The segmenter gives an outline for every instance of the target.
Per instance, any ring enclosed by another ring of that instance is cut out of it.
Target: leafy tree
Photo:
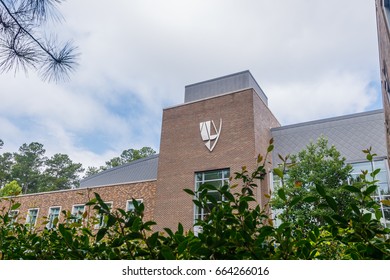
[[[99,167],[94,167],[90,166],[88,167],[87,167],[84,178],[94,175],[102,171],[101,167],[97,168]]]
[[[18,181],[22,188],[24,194],[38,191],[39,181],[43,170],[43,166],[46,159],[45,155],[45,150],[42,144],[35,142],[33,142],[28,145],[24,143],[19,149],[19,153],[14,153],[14,157],[15,163],[12,167],[12,178]]]
[[[70,189],[79,185],[79,177],[80,173],[84,171],[81,164],[72,162],[68,155],[59,153],[54,155],[49,159],[46,160],[45,163],[46,168],[44,173],[45,181],[44,179],[45,186],[40,187],[40,191],[44,190],[53,190]]]
[[[0,139],[0,148],[1,150],[4,144],[3,140]]]
[[[258,166],[251,172],[244,168],[234,176],[236,183],[231,182],[230,186],[217,187],[205,184],[195,193],[189,189],[184,190],[191,195],[196,206],[203,208],[211,208],[210,214],[196,223],[202,229],[196,236],[191,230],[186,232],[180,222],[176,230],[166,228],[163,232],[153,232],[152,227],[156,222],[144,220],[144,205],[133,200],[135,211],[125,211],[121,209],[111,209],[98,194],[86,204],[87,210],[83,215],[84,223],[77,220],[68,212],[64,212],[65,222],[54,221],[55,227],[38,231],[30,228],[23,223],[16,223],[11,211],[19,208],[21,204],[10,201],[9,207],[0,208],[0,259],[136,259],[192,259],[196,260],[227,259],[357,259],[365,260],[374,259],[390,259],[390,231],[381,225],[379,204],[371,196],[377,189],[375,178],[379,171],[362,172],[360,181],[342,187],[353,198],[346,206],[345,211],[342,215],[323,212],[325,224],[308,229],[300,218],[297,222],[287,221],[278,226],[273,226],[267,207],[262,208],[256,203],[254,193],[258,180],[263,180],[267,173],[267,157],[258,156]],[[334,202],[321,189],[313,189],[313,193],[319,195],[320,199],[325,199],[323,205],[334,209]],[[298,195],[291,198],[283,197],[286,209],[294,208],[295,203],[305,199]],[[104,220],[104,225],[97,230],[91,230],[98,220],[93,218],[90,211],[96,211]],[[224,200],[218,202],[208,191],[217,191]],[[366,150],[367,160],[373,160],[371,150]],[[225,275],[230,272],[221,268],[218,273]],[[262,274],[267,275],[270,271],[265,267]],[[243,269],[240,274],[251,273]],[[267,152],[272,152],[272,142]],[[283,180],[285,174],[278,172]],[[316,201],[311,201],[311,205],[315,205]]]
[[[143,147],[140,149],[129,149],[122,151],[121,155],[119,157],[115,157],[110,160],[106,162],[106,168],[110,168],[122,165],[133,161],[136,160],[150,156],[157,153],[150,147]]]
[[[274,197],[272,201],[273,208],[283,212],[278,216],[281,220],[295,222],[299,220],[303,221],[307,225],[324,225],[323,215],[328,214],[335,214],[342,215],[345,211],[348,204],[352,199],[350,194],[342,186],[347,182],[353,167],[349,165],[345,164],[345,160],[333,145],[329,147],[328,142],[325,138],[319,138],[316,143],[310,143],[304,150],[300,151],[297,155],[293,155],[284,159],[284,163],[283,170],[275,169],[275,173],[285,173],[284,180],[280,186],[275,188]],[[296,199],[291,207],[287,210],[284,198]],[[325,203],[327,199],[335,203],[335,207],[330,207]],[[326,196],[322,197],[320,192]],[[298,200],[298,197],[303,198]]]
[[[11,173],[11,168],[14,162],[13,161],[13,157],[12,153],[7,153],[0,154],[0,187],[4,186],[6,183],[10,181],[12,176]]]
[[[16,180],[14,180],[4,186],[1,190],[0,188],[0,197],[9,196],[14,196],[18,195],[22,192],[22,188],[19,185]]]
[[[44,40],[42,34],[42,27],[51,19],[60,19],[59,15],[57,11],[57,5],[64,1],[60,0],[0,0],[0,72],[6,72],[14,69],[15,72],[20,69],[26,71],[30,68],[36,69],[44,80],[53,81],[57,81],[68,78],[70,72],[74,70],[77,56],[76,49],[70,42],[61,45],[57,43],[55,39],[50,39]]]
[[[91,176],[105,170],[115,167],[143,158],[156,154],[156,151],[154,150],[150,147],[143,147],[140,149],[129,149],[122,151],[121,155],[119,157],[115,157],[111,159],[104,164],[106,164],[105,166],[95,167],[91,167],[91,166],[87,168],[84,178]]]

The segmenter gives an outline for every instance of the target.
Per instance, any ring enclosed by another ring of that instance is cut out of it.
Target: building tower
[[[190,229],[196,219],[200,219],[207,214],[196,208],[192,202],[193,198],[182,190],[186,188],[196,190],[197,186],[206,182],[218,185],[226,183],[229,177],[241,170],[242,166],[247,166],[249,170],[253,170],[259,153],[265,154],[271,135],[270,128],[281,126],[267,106],[267,98],[249,71],[242,72],[186,86],[185,91],[185,102],[177,106],[164,109],[163,114],[159,161],[157,180],[155,218],[159,229],[166,227],[175,229],[180,221],[186,229]],[[269,192],[269,185],[266,179],[257,190],[257,199],[260,204],[265,204],[264,194]]]
[[[377,33],[378,35],[379,57],[380,65],[381,85],[382,89],[382,100],[384,109],[385,125],[386,129],[387,149],[387,158],[390,159],[390,72],[390,6],[390,0],[376,0]]]

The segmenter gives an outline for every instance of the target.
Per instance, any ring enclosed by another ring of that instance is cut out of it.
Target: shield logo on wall
[[[201,122],[200,125],[200,131],[201,137],[204,142],[206,147],[208,148],[211,153],[217,143],[219,138],[222,126],[222,119],[220,119],[219,128],[217,128],[213,120],[209,121]]]

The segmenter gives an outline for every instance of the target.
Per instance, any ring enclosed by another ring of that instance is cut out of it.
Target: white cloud
[[[284,124],[362,111],[372,107],[379,95],[368,88],[370,82],[379,80],[377,44],[374,1],[358,0],[330,1],[285,0],[279,1],[257,0],[187,0],[156,1],[152,0],[112,1],[108,4],[103,1],[66,1],[61,7],[66,22],[54,29],[64,40],[70,38],[78,45],[81,53],[79,68],[68,84],[45,84],[32,74],[27,78],[20,72],[16,78],[9,74],[0,76],[0,138],[5,140],[9,147],[18,147],[25,142],[41,141],[50,153],[63,152],[86,165],[98,165],[128,148],[138,148],[149,145],[158,150],[161,122],[162,108],[182,103],[184,99],[184,85],[244,70],[249,69],[269,98],[270,106],[279,120]],[[31,128],[23,126],[23,122],[31,122]]]

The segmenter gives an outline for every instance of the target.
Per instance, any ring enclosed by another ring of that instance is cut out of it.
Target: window
[[[55,221],[56,217],[58,220],[60,213],[60,207],[50,207],[49,209],[48,222],[46,226],[49,229],[53,228],[55,225]]]
[[[221,187],[225,185],[229,184],[230,170],[228,169],[224,169],[220,170],[215,170],[211,171],[199,172],[195,173],[195,191],[197,192],[200,186],[204,184],[210,184],[216,187]],[[203,209],[196,206],[195,205],[194,218],[195,221],[199,220],[203,220],[210,212],[212,208],[212,203],[210,203],[208,209]],[[216,191],[209,191],[209,194],[215,197],[218,201],[222,201],[223,197]]]
[[[11,210],[8,212],[9,218],[10,216],[10,221],[11,223],[15,223],[17,221],[17,217],[19,213],[19,210]]]
[[[377,185],[378,185],[378,189],[373,198],[379,202],[381,208],[382,216],[381,223],[386,227],[390,228],[390,208],[379,201],[386,200],[390,200],[390,192],[388,175],[388,170],[387,159],[381,160],[373,161],[373,167],[370,162],[357,163],[353,163],[352,166],[353,168],[352,177],[358,180],[358,176],[360,175],[362,170],[366,170],[370,173],[373,170],[380,168],[380,172],[376,175],[375,179],[378,180]]]
[[[72,221],[75,222],[80,222],[84,213],[85,209],[85,205],[73,205],[72,210],[72,217],[73,217]]]
[[[32,227],[34,227],[36,224],[39,209],[37,208],[33,208],[35,209],[29,209],[28,212],[26,219],[26,224]]]
[[[128,200],[126,204],[126,211],[130,211],[133,212],[135,210],[133,202],[133,200]],[[140,204],[143,203],[143,199],[135,199],[139,205]]]
[[[377,183],[379,187],[378,190],[379,191],[381,195],[390,195],[390,192],[388,182],[388,170],[386,162],[386,160],[378,160],[373,162],[373,166],[371,166],[371,163],[367,161],[365,162],[355,163],[351,163],[353,170],[351,174],[352,176],[355,180],[359,180],[359,177],[362,171],[367,170],[369,173],[376,169],[380,168],[381,169],[379,173],[377,174],[375,179],[379,181]],[[375,194],[378,195],[378,192]]]
[[[390,0],[384,0],[383,3],[383,12],[384,10],[387,25],[389,26],[390,14]]]
[[[98,229],[106,226],[107,225],[107,221],[108,217],[105,215],[98,214],[97,216],[98,224],[95,225],[95,229]],[[105,202],[105,203],[108,207],[111,210],[113,206],[113,202]]]

